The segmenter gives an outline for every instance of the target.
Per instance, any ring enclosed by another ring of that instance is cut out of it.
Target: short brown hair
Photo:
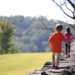
[[[55,28],[56,28],[57,31],[61,31],[63,29],[63,25],[59,24],[57,24]]]

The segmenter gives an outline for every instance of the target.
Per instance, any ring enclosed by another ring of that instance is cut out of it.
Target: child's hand
[[[75,45],[75,43],[71,43],[73,44],[69,44],[71,45]]]
[[[68,44],[70,46],[73,44]]]
[[[51,46],[49,45],[45,48],[49,48]]]
[[[45,48],[50,48],[48,46]]]

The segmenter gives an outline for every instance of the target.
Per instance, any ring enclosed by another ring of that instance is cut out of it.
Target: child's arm
[[[50,44],[53,38],[52,34],[49,40],[48,45],[46,48],[49,48],[50,46]]]
[[[72,45],[70,44],[65,40],[64,42],[69,45]]]
[[[48,46],[45,48],[49,48],[50,46],[50,41],[49,39]]]

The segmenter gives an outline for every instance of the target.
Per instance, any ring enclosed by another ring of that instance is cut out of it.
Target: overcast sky
[[[66,15],[65,17],[64,15],[58,7],[56,7],[56,5],[50,0],[0,0],[0,16],[13,16],[18,15],[29,16],[33,16],[31,17],[38,16],[36,17],[41,16],[45,16],[50,19],[51,19],[65,20],[66,19]]]

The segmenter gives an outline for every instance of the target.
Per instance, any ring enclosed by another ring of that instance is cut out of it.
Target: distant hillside
[[[4,17],[0,16],[0,20],[4,18],[8,20],[9,21],[13,21],[11,22],[15,25],[16,33],[16,34],[14,38],[14,42],[16,46],[16,47],[20,49],[20,52],[45,52],[46,51],[46,47],[48,43],[48,40],[52,32],[51,31],[51,30],[43,29],[43,25],[42,24],[39,20],[40,17],[36,18],[38,17],[32,17],[28,16],[26,17],[22,16],[18,16]],[[65,29],[65,28],[67,25],[67,23],[57,20],[52,20],[54,19],[49,20],[45,18],[44,17],[44,21],[43,19],[44,23],[48,26],[47,27],[54,29],[53,30],[56,28],[54,28],[56,24],[60,23],[61,24],[64,26],[64,31]]]

